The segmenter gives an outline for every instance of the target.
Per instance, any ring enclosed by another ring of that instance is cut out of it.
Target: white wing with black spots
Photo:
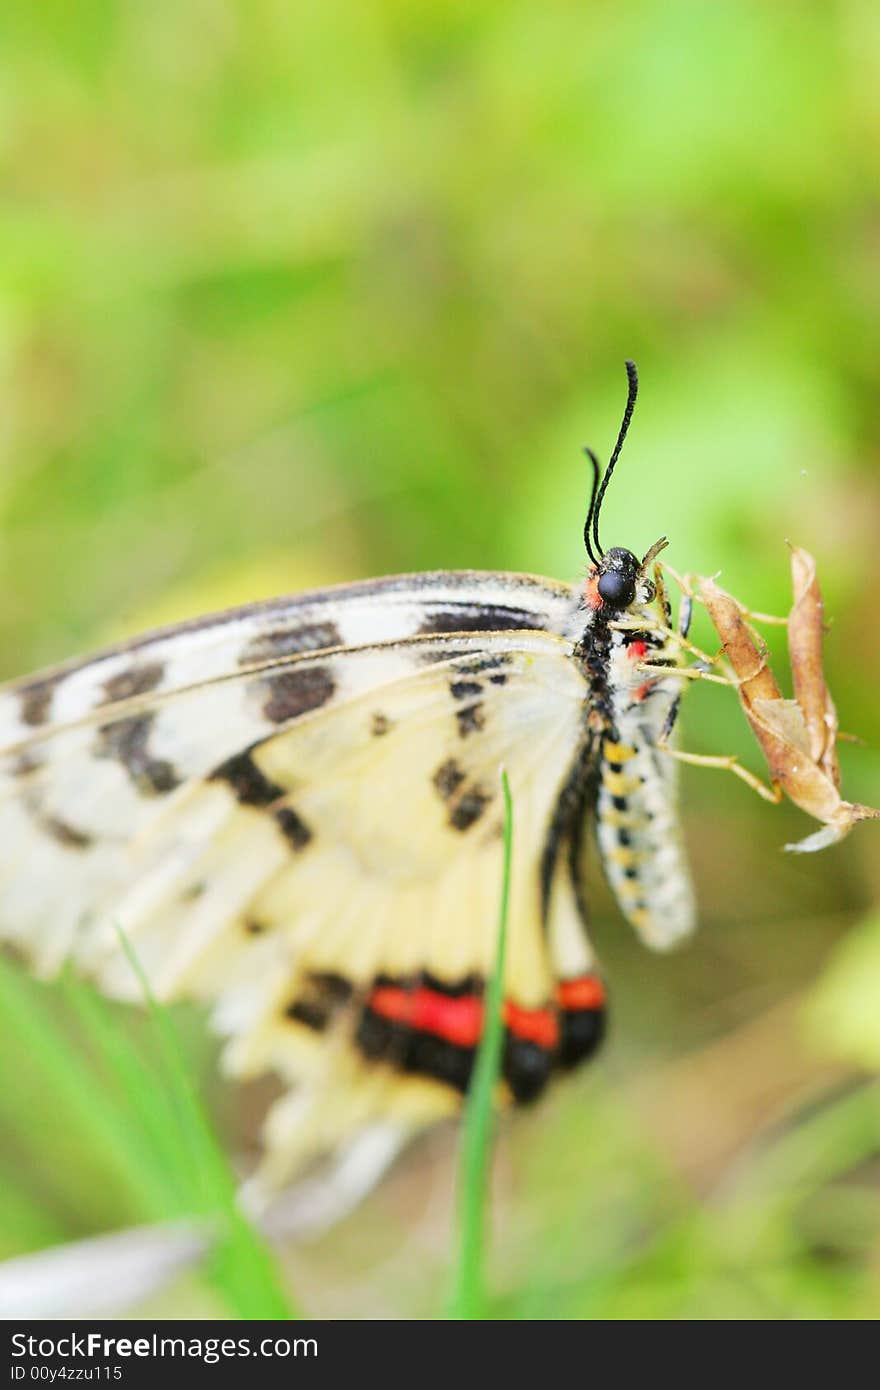
[[[437,990],[487,978],[493,956],[501,872],[500,766],[506,766],[518,808],[506,998],[525,1020],[553,1009],[561,952],[566,968],[587,969],[592,959],[585,936],[561,949],[558,928],[543,928],[539,865],[543,833],[583,731],[585,684],[564,639],[537,631],[418,638],[405,645],[294,657],[283,666],[285,699],[319,688],[316,671],[326,675],[326,699],[286,718],[279,732],[255,739],[167,792],[142,795],[145,812],[114,841],[100,835],[88,806],[107,789],[104,765],[82,741],[95,727],[77,726],[46,742],[27,808],[19,795],[0,804],[0,843],[11,845],[16,827],[27,852],[4,862],[11,892],[1,894],[6,923],[18,912],[15,936],[45,971],[70,958],[111,994],[137,1000],[140,988],[120,947],[118,929],[125,931],[160,998],[191,997],[209,1003],[216,1027],[228,1038],[225,1063],[236,1076],[275,1070],[293,1087],[267,1120],[266,1182],[279,1183],[299,1163],[377,1120],[420,1124],[456,1106],[460,1090],[439,1059],[399,1066],[393,1048],[377,1061],[374,1044],[358,1047],[364,1002],[379,981],[433,980]],[[33,831],[33,816],[76,824],[81,840]],[[199,692],[190,689],[167,708],[197,716]],[[573,938],[570,907],[561,894],[554,912]],[[239,692],[252,683],[266,697],[266,672],[239,678]],[[156,758],[169,752],[164,739],[153,747]]]
[[[86,660],[70,662],[0,690],[0,750],[10,750],[127,702],[152,704],[192,687],[235,680],[237,674],[312,651],[391,643],[410,637],[463,631],[536,630],[564,632],[577,603],[570,586],[530,576],[473,571],[391,576],[253,604],[175,626],[116,646]]]

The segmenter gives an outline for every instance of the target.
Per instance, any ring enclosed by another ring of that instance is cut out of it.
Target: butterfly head
[[[650,575],[650,568],[656,556],[668,543],[664,537],[654,544],[641,561],[629,549],[618,547],[602,550],[598,529],[599,517],[607,486],[623,445],[631,420],[638,390],[638,374],[634,362],[627,360],[626,365],[629,387],[624,416],[613,452],[603,476],[595,453],[589,448],[584,449],[593,469],[592,490],[584,532],[585,546],[592,565],[586,588],[586,597],[594,608],[605,610],[610,617],[635,605],[650,602],[654,595],[654,585]]]
[[[633,553],[626,549],[618,547],[613,547],[604,553],[599,564],[596,582],[596,592],[604,607],[617,610],[627,608],[636,600],[636,585],[640,570],[639,561]]]
[[[594,562],[587,580],[585,596],[591,607],[613,617],[628,609],[650,603],[655,595],[655,587],[651,572],[654,559],[668,543],[666,538],[661,538],[651,548],[642,560],[626,548],[612,547],[603,553],[598,562]]]

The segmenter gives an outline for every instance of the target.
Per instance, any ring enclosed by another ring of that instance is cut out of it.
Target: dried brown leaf
[[[698,580],[699,591],[735,674],[740,704],[763,752],[773,781],[796,806],[823,823],[825,828],[788,849],[807,851],[818,850],[842,838],[857,821],[880,816],[880,811],[841,799],[835,745],[837,727],[836,714],[824,678],[822,662],[822,603],[811,555],[793,548],[794,606],[789,625],[789,641],[796,700],[784,699],[766,659],[766,651],[759,647],[738,602],[710,579]]]
[[[788,624],[788,644],[795,697],[802,711],[809,739],[810,755],[838,787],[840,778],[836,748],[837,714],[824,677],[822,648],[824,628],[824,607],[816,573],[816,563],[811,554],[802,548],[790,546],[794,600]]]

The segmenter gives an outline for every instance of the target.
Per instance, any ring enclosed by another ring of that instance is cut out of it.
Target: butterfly
[[[629,389],[622,425],[604,476],[591,450],[592,489],[585,528],[587,575],[576,586],[527,575],[470,571],[397,575],[259,603],[156,632],[0,689],[0,932],[46,977],[68,962],[112,996],[138,1001],[141,989],[119,940],[122,929],[159,999],[202,1001],[224,1042],[223,1065],[236,1078],[275,1072],[284,1087],[264,1120],[264,1154],[251,1185],[270,1194],[323,1155],[342,1165],[367,1143],[386,1158],[415,1131],[460,1108],[482,1029],[483,989],[494,960],[504,818],[498,769],[507,768],[516,814],[504,996],[503,1090],[511,1101],[532,1101],[554,1076],[589,1057],[604,1033],[605,989],[590,940],[586,848],[591,831],[620,910],[648,945],[664,949],[693,929],[694,905],[675,807],[674,763],[660,748],[677,714],[682,656],[655,561],[665,539],[643,557],[598,541],[602,502],[631,420],[638,384],[635,366],[627,362]]]

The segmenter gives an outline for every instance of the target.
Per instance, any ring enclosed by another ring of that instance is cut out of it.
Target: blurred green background
[[[320,6],[264,0],[5,2],[0,13],[0,374],[0,669],[9,677],[147,625],[274,592],[398,570],[476,566],[578,576],[587,478],[580,445],[609,452],[624,404],[626,355],[639,362],[643,395],[603,520],[603,542],[643,550],[665,532],[676,568],[712,573],[751,607],[782,614],[789,602],[787,537],[815,553],[831,618],[826,664],[844,727],[865,741],[841,748],[846,795],[880,804],[880,644],[877,639],[880,383],[880,13],[866,0],[814,4],[629,0],[624,3],[338,0]],[[866,1317],[880,1302],[880,840],[871,824],[834,850],[800,860],[779,851],[812,828],[796,810],[769,808],[725,774],[687,769],[682,804],[702,908],[703,932],[674,959],[641,952],[597,885],[597,935],[613,992],[613,1034],[601,1061],[505,1129],[498,1157],[494,1285],[499,1316]],[[299,1300],[314,1315],[405,1316],[437,1312],[447,1272],[454,1136],[441,1132],[420,1143],[358,1215],[314,1246],[284,1253]],[[101,1143],[75,1127],[52,1137],[53,1100],[37,1076],[4,1099],[2,1256],[145,1218],[136,1196],[103,1179]],[[760,761],[730,693],[705,686],[689,692],[683,719],[685,746]],[[252,1125],[248,1102],[215,1086],[212,1105],[234,1148]],[[147,1311],[210,1310],[210,1297],[193,1281]],[[183,1020],[195,1065],[210,1073],[198,1020]],[[9,1026],[0,1053],[8,1068],[16,1046]]]

